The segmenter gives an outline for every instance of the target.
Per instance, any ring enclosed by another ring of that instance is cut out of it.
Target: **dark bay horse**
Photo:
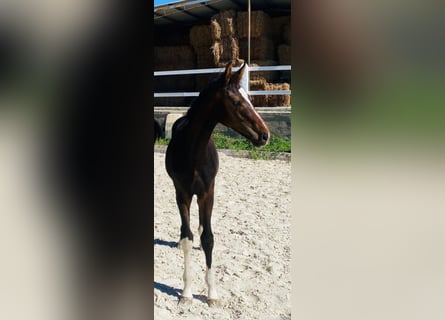
[[[217,151],[212,136],[213,130],[218,122],[233,129],[251,141],[254,146],[262,146],[268,143],[270,135],[268,127],[254,108],[246,92],[240,85],[240,81],[245,70],[246,63],[236,72],[232,74],[232,64],[229,63],[222,74],[207,86],[192,103],[186,115],[176,121],[172,129],[172,137],[166,152],[166,169],[173,182],[176,192],[176,200],[181,218],[181,225],[179,247],[184,251],[184,271],[183,276],[184,288],[179,302],[192,302],[190,259],[193,240],[193,235],[190,229],[190,206],[193,195],[197,195],[197,201],[199,209],[199,230],[201,246],[204,250],[207,270],[205,278],[208,288],[207,301],[209,305],[215,304],[219,299],[214,278],[214,271],[212,267],[212,253],[214,241],[211,225],[211,216],[213,207],[215,178],[219,164]]]

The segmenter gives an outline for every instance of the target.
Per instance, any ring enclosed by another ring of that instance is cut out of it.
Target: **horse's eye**
[[[233,105],[236,107],[240,106],[241,102],[237,100],[235,100],[234,102],[233,100]]]

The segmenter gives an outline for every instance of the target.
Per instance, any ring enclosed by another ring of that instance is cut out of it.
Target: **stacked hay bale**
[[[230,60],[235,66],[240,66],[248,56],[248,13],[228,10],[219,13],[211,17],[209,24],[197,25],[170,33],[156,42],[155,53],[155,70],[201,69],[219,67],[225,67]],[[290,39],[290,16],[271,17],[263,11],[252,11],[251,16],[251,23],[250,66],[262,66],[287,65],[291,63]],[[201,91],[215,75],[211,74],[155,77],[155,92],[181,91]],[[250,71],[250,90],[289,90],[290,76],[290,71]],[[290,95],[255,95],[251,96],[254,106],[283,106],[290,105]],[[163,101],[163,105],[181,104],[181,98],[157,98]],[[184,40],[184,33],[188,34],[188,39]],[[182,98],[184,101],[191,98]]]
[[[189,37],[191,46],[192,46],[196,56],[196,65],[198,69],[212,68],[215,67],[215,59],[212,46],[213,44],[213,40],[211,32],[210,25],[196,25],[191,28]],[[206,86],[210,79],[211,75],[205,74],[199,75],[195,75],[195,90],[200,91]]]
[[[250,54],[251,62],[250,66],[271,66],[281,64],[290,64],[290,51],[284,52],[287,48],[283,48],[278,52],[278,46],[284,43],[284,29],[286,25],[290,25],[290,16],[272,18],[265,12],[259,10],[251,12],[250,39]],[[278,71],[251,71],[249,87],[251,91],[284,90],[289,90],[290,86],[287,82],[283,82],[282,72]],[[248,12],[239,12],[237,19],[237,33],[239,37],[240,49],[240,56],[247,59],[248,53]],[[290,95],[252,95],[251,100],[255,107],[274,106],[286,106],[290,105]],[[289,63],[282,63],[286,60],[278,61],[280,58],[277,54],[281,54],[281,58],[289,57]],[[275,82],[280,81],[280,83]]]
[[[289,32],[289,28],[288,28],[284,26],[290,26],[291,20],[289,15],[285,15],[287,16],[281,16],[271,17],[271,26],[270,31],[271,37],[274,41],[275,45],[278,45],[284,43],[286,37],[284,33],[285,33],[285,27]],[[287,38],[289,38],[288,35]]]
[[[282,17],[278,17],[273,19],[276,24],[273,31],[276,35],[277,43],[276,42],[278,62],[281,65],[291,65],[291,54],[290,37],[291,23],[290,16],[286,16]],[[290,71],[280,71],[280,80],[290,82]]]
[[[218,67],[222,67],[231,61],[234,66],[238,66],[245,62],[238,57],[240,57],[239,44],[236,36],[237,14],[236,10],[226,10],[212,16],[210,26],[211,34],[213,42],[212,48],[215,64]]]
[[[279,78],[280,72],[278,71],[250,71],[250,72],[249,76],[251,80],[264,80],[268,82],[272,82]],[[277,65],[277,61],[273,60],[253,60],[249,66],[275,66]]]
[[[263,11],[259,10],[251,12],[250,43],[250,57],[252,66],[263,66],[276,65],[274,41],[271,37],[271,17]],[[241,57],[246,58],[248,57],[248,38],[249,34],[248,25],[248,12],[239,12],[237,22],[237,30],[239,38],[240,48],[240,53]],[[259,80],[274,81],[276,77],[276,73],[272,72],[251,72],[251,80]]]
[[[187,45],[181,45],[177,46],[158,46],[154,48],[154,71],[162,71],[188,69],[193,69],[196,67],[195,60],[195,55],[191,47]],[[159,76],[155,78],[154,87],[155,92],[195,91],[194,77],[191,75],[182,75],[180,76]],[[157,98],[156,103],[160,105],[172,105],[183,104],[183,98]]]
[[[269,106],[289,106],[291,101],[290,95],[268,95],[267,99],[268,105]],[[266,90],[290,90],[290,84],[288,83],[268,83],[266,86]]]
[[[196,55],[196,64],[197,68],[209,68],[214,67],[215,63],[211,48],[212,46],[212,39],[209,25],[194,25],[190,30],[190,34],[189,36],[190,40],[190,44],[193,48]]]
[[[219,13],[211,17],[210,24],[206,25],[200,25],[192,27],[190,31],[190,43],[196,55],[197,68],[201,69],[219,67],[225,67],[230,60],[234,66],[240,66],[244,61],[239,58],[239,51],[238,40],[236,37],[236,17],[237,15],[235,10],[227,10]],[[195,75],[196,91],[201,91],[215,75],[211,74]]]
[[[251,11],[251,17],[250,34],[251,38],[267,37],[270,38],[271,23],[271,19],[269,15],[261,10]],[[248,37],[248,11],[238,13],[237,25],[237,29],[238,35],[240,39],[244,39]]]
[[[249,80],[249,86],[251,91],[261,91],[266,90],[267,85],[267,81],[264,79],[257,79],[253,80]],[[251,95],[250,97],[252,104],[256,107],[263,107],[268,106],[268,96],[266,95]]]
[[[154,47],[154,71],[165,70],[193,69],[196,66],[195,61],[195,55],[191,47],[187,45],[181,45],[177,46],[162,46]]]
[[[291,101],[290,95],[252,95],[251,98],[252,104],[256,107],[264,107],[289,106]],[[250,80],[250,90],[255,91],[280,90],[290,90],[290,84],[286,83],[270,83],[263,79],[258,79],[254,80]]]

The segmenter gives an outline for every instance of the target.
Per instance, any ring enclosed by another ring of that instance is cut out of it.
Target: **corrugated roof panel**
[[[187,24],[191,24],[199,22],[201,20],[208,20],[212,16],[220,11],[231,9],[242,10],[247,10],[248,0],[191,0],[189,1],[182,1],[156,6],[154,9],[154,21],[155,25]],[[288,15],[290,12],[291,0],[253,0],[251,4],[252,10],[257,10],[272,11],[278,9],[288,11]]]

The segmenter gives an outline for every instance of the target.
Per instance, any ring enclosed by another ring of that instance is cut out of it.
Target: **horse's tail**
[[[160,124],[155,119],[154,121],[154,140],[153,144],[154,143],[162,137],[162,129]]]

